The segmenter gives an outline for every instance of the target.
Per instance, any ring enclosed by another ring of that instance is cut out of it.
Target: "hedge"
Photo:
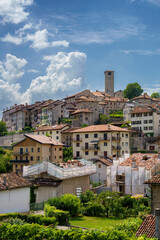
[[[55,217],[59,225],[68,225],[69,223],[69,212],[67,211],[60,210],[55,208],[54,206],[50,206],[49,204],[45,204],[44,211],[45,216],[48,217]]]
[[[0,214],[0,221],[3,221],[5,219],[12,218],[16,218],[24,220],[27,223],[36,223],[42,225],[46,225],[46,226],[50,225],[55,226],[57,223],[57,219],[54,217],[47,217],[39,214],[39,215],[28,214],[14,213],[9,213],[7,214]]]

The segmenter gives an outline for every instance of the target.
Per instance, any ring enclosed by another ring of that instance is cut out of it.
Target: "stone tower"
[[[114,71],[106,71],[104,72],[105,76],[105,93],[110,94],[108,95],[114,96]]]

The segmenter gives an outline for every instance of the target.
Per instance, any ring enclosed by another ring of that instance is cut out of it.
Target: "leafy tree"
[[[4,136],[5,134],[6,131],[7,133],[7,129],[6,124],[2,119],[0,122],[0,136]]]
[[[160,93],[156,92],[154,93],[152,93],[151,97],[154,98],[160,98]]]
[[[125,98],[132,99],[132,98],[140,96],[143,92],[143,90],[140,85],[136,82],[134,83],[129,83],[126,87],[126,88],[123,92],[124,99]]]
[[[103,114],[100,113],[99,116],[98,124],[107,124],[109,121],[109,117],[107,115]]]
[[[94,198],[94,194],[91,190],[87,190],[87,191],[83,193],[80,195],[80,199],[82,203],[88,203],[88,202],[93,200]]]
[[[3,150],[3,148],[0,148],[0,173],[6,173],[11,171],[12,169],[12,164],[10,162],[12,158],[12,156],[11,151],[7,150]]]
[[[73,152],[72,147],[63,147],[63,161],[66,162],[69,160],[72,160],[73,158]]]
[[[87,127],[88,127],[88,124],[82,124],[81,126],[82,128]]]

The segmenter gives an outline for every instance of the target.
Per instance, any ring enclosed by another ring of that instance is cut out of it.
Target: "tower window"
[[[112,75],[112,72],[108,72],[108,75]]]

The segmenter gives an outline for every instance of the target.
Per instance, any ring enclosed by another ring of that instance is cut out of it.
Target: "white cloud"
[[[45,29],[41,30],[40,30],[36,32],[33,34],[27,34],[27,37],[26,35],[25,41],[30,41],[33,43],[29,46],[32,48],[37,49],[43,49],[49,47],[50,43],[48,41],[48,31]]]
[[[157,50],[124,50],[120,51],[122,52],[129,55],[130,54],[136,54],[143,55],[147,56],[160,55],[160,49],[155,49]]]
[[[160,7],[160,0],[139,0],[141,2],[147,2],[158,7]],[[136,2],[136,0],[130,0],[131,3]],[[137,0],[137,1],[138,1],[138,0]]]
[[[23,68],[27,63],[27,61],[26,60],[22,58],[18,58],[15,56],[10,54],[6,54],[6,60],[3,62],[0,61],[0,74],[3,79],[8,81],[9,82],[14,82],[18,79],[22,77],[24,74]]]
[[[27,71],[33,73],[38,73],[39,71],[34,69],[30,69],[30,70]]]
[[[85,86],[85,84],[86,58],[87,58],[85,53],[78,52],[74,52],[66,53],[60,52],[56,55],[51,57],[51,62],[46,70],[46,75],[44,76],[40,76],[32,80],[31,84],[27,92],[30,98],[30,102],[38,100],[36,99],[57,98],[61,98],[61,97],[66,95],[74,91],[74,92],[79,90]]]
[[[26,30],[33,28],[32,24],[30,22],[29,24],[25,24],[22,28],[20,28],[14,33],[19,34],[23,35]]]
[[[1,109],[5,108],[12,105],[16,103],[18,104],[27,102],[31,103],[38,100],[42,100],[51,98],[52,99],[60,99],[64,97],[68,94],[72,94],[73,92],[80,91],[86,88],[86,61],[87,57],[85,53],[79,52],[74,52],[66,53],[60,52],[56,55],[52,56],[50,62],[46,70],[46,75],[37,77],[38,78],[33,79],[28,89],[23,93],[21,93],[21,87],[20,83],[11,83],[9,76],[13,72],[10,72],[11,69],[14,70],[12,64],[10,68],[5,65],[10,66],[10,64],[5,64],[8,63],[10,59],[15,60],[11,62],[18,62],[18,64],[15,64],[17,69],[17,65],[22,67],[26,64],[26,59],[19,59],[12,55],[8,54],[4,63],[0,62],[0,71],[3,76],[3,80],[0,79],[0,103]],[[10,77],[15,79],[14,76],[18,77],[23,73],[17,71]],[[9,75],[6,69],[11,73]]]
[[[26,7],[31,6],[33,4],[33,0],[0,0],[0,15],[2,18],[2,22],[5,23],[11,22],[12,23],[17,24],[25,20],[26,20],[29,15],[29,13],[25,11]]]
[[[23,40],[21,37],[18,37],[10,35],[10,33],[9,33],[7,34],[6,34],[4,38],[2,38],[0,39],[4,42],[14,43],[12,44],[18,45],[22,44]]]
[[[60,47],[58,46],[68,47],[69,46],[69,42],[65,41],[67,40],[63,40],[61,41],[53,41],[52,44],[53,47]]]

